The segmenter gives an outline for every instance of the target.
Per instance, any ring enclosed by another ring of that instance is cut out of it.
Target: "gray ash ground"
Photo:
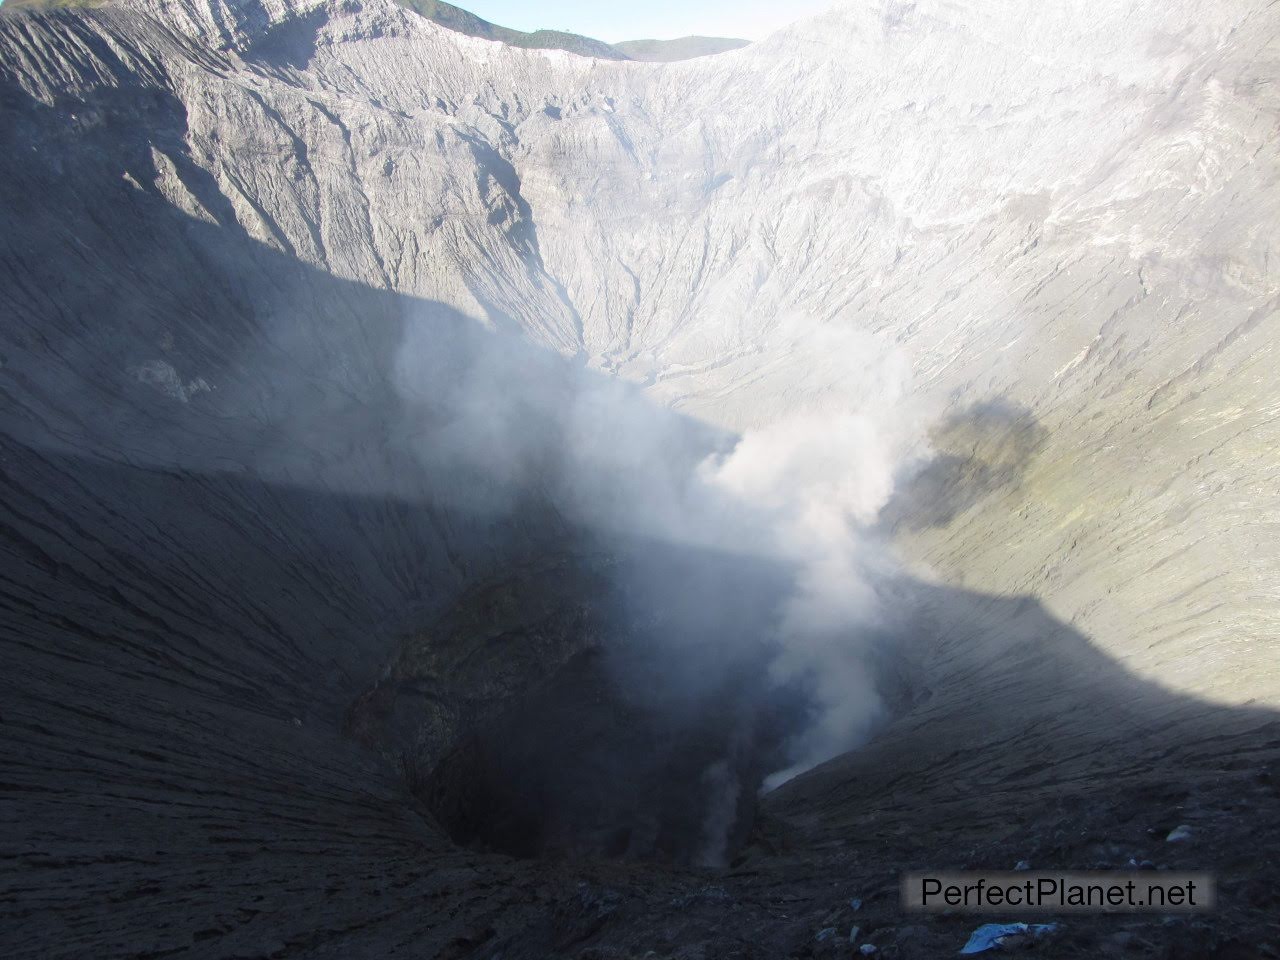
[[[1134,680],[1083,683],[1100,697],[1074,714],[1091,730],[1099,717],[1114,720],[1113,738],[1086,747],[1062,716],[1032,715],[1027,728],[990,729],[966,749],[946,750],[945,728],[988,723],[998,677],[953,717],[928,716],[939,697],[901,691],[896,715],[869,745],[758,798],[753,790],[739,807],[726,862],[714,869],[697,866],[706,797],[697,774],[724,750],[727,710],[706,711],[693,724],[663,726],[618,697],[592,649],[569,658],[559,673],[459,732],[432,770],[407,780],[410,801],[457,843],[453,856],[471,855],[467,883],[488,891],[469,911],[487,921],[454,938],[444,955],[485,957],[682,958],[853,957],[924,958],[954,956],[979,924],[1001,921],[1057,922],[1053,935],[1008,949],[1042,957],[1265,958],[1280,956],[1280,765],[1280,722],[1263,714],[1214,709],[1165,694]],[[1036,870],[1209,871],[1218,877],[1218,908],[1207,914],[921,914],[904,911],[898,899],[904,870],[1010,870],[1023,860]],[[545,652],[553,635],[577,651],[591,645],[574,603],[546,615],[557,592],[590,582],[600,565],[542,561],[519,578],[476,591],[434,631],[425,631],[403,644],[392,674],[417,697],[426,676],[446,675],[438,652],[422,661],[427,637],[453,636],[437,646],[471,660],[476,645],[457,647],[460,624],[469,632],[500,610],[506,637],[523,620],[526,645]],[[377,711],[362,697],[362,736],[387,736],[395,696],[384,691]],[[530,619],[509,607],[533,590],[545,601]],[[776,737],[757,760],[754,784],[778,757]],[[1158,729],[1136,718],[1162,712],[1168,725]],[[1169,833],[1184,825],[1191,836],[1170,842]],[[909,690],[911,679],[885,674]]]
[[[20,641],[4,646],[3,839],[0,843],[0,953],[14,958],[545,958],[760,958],[851,956],[865,942],[888,958],[952,957],[984,917],[906,915],[897,903],[899,873],[911,869],[1122,868],[1131,860],[1219,875],[1219,908],[1200,917],[1066,917],[1058,936],[1028,950],[1047,957],[1268,958],[1277,956],[1280,721],[1270,711],[1210,705],[1132,676],[1028,598],[999,598],[918,584],[903,592],[919,612],[888,677],[911,693],[870,742],[763,797],[719,869],[696,868],[677,840],[636,851],[600,843],[600,822],[563,821],[562,843],[515,846],[478,835],[453,839],[428,789],[451,753],[488,722],[477,704],[544,705],[569,714],[537,760],[577,759],[578,743],[634,745],[646,738],[580,698],[600,685],[570,681],[593,631],[591,567],[568,574],[545,550],[509,554],[486,575],[456,573],[482,534],[461,526],[439,550],[431,515],[371,500],[284,490],[233,474],[199,477],[51,455],[4,440],[1,480],[15,520],[2,614]],[[415,630],[369,630],[409,607],[391,584],[416,585],[426,568],[456,599]],[[650,805],[661,763],[624,791],[639,812],[681,813],[676,801]],[[556,783],[560,813],[598,808],[574,776]],[[484,792],[495,801],[559,768],[489,779]],[[718,747],[712,722],[701,741],[679,734],[672,743],[696,747],[694,769]],[[407,764],[403,737],[442,746]],[[538,543],[536,527],[512,527],[508,538]],[[1194,831],[1186,844],[1163,839],[1182,823]],[[166,535],[140,539],[161,510]],[[457,777],[463,797],[477,781]]]
[[[676,825],[688,773],[718,751],[727,713],[668,738],[675,751],[609,798],[630,797],[632,807],[593,803],[590,779],[603,753],[563,777],[562,758],[580,763],[580,744],[635,749],[645,730],[622,722],[598,681],[574,676],[600,635],[593,565],[566,567],[529,516],[505,533],[509,544],[527,540],[537,549],[470,561],[466,551],[493,534],[383,501],[284,489],[242,476],[153,471],[37,451],[4,439],[1,484],[14,517],[1,614],[19,641],[4,646],[3,835],[0,850],[0,955],[17,958],[548,958],[760,958],[850,956],[866,942],[887,958],[952,957],[984,917],[906,915],[897,903],[899,873],[908,869],[1121,868],[1131,860],[1219,874],[1219,909],[1202,917],[1073,917],[1029,954],[1047,957],[1268,958],[1277,956],[1280,722],[1271,711],[1211,705],[1130,675],[1034,602],[914,584],[900,592],[916,613],[885,681],[900,690],[897,712],[868,743],[761,798],[718,870],[690,866],[690,827],[642,850],[599,842],[618,821],[581,821],[581,810],[625,812]],[[554,785],[561,830],[554,845],[451,834],[429,788],[454,752],[494,718],[480,708],[496,702],[532,719],[535,767],[515,776],[453,779],[455,789],[497,801],[540,779]],[[428,618],[398,593],[423,581],[453,585],[453,601]],[[1162,839],[1182,823],[1195,831],[1186,844]],[[653,792],[668,771],[673,799]]]
[[[1220,910],[1201,916],[1124,915],[1010,918],[1060,921],[1056,934],[1025,949],[1025,955],[1049,957],[1262,958],[1278,956],[1276,886],[1280,879],[1274,856],[1280,799],[1270,773],[1261,770],[1208,773],[1188,787],[1154,780],[1104,793],[1027,798],[1027,808],[977,829],[994,798],[972,797],[950,816],[936,816],[923,809],[882,816],[876,806],[889,798],[867,795],[865,815],[850,821],[847,836],[801,828],[784,815],[787,803],[769,803],[749,845],[730,869],[712,873],[613,863],[552,863],[537,871],[537,879],[509,877],[503,895],[546,911],[542,922],[531,926],[506,922],[521,912],[513,909],[455,946],[458,956],[625,958],[638,957],[850,957],[868,943],[887,958],[953,957],[980,923],[1001,919],[995,916],[905,914],[898,903],[898,872],[905,867],[963,867],[1000,871],[1029,856],[1037,868],[1121,869],[1131,859],[1152,859],[1159,869],[1212,869],[1219,874]],[[1193,841],[1167,843],[1166,826],[1175,819],[1195,823]]]

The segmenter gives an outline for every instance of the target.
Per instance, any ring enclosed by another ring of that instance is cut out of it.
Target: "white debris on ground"
[[[1060,925],[1055,923],[1033,924],[1020,922],[1002,924],[998,923],[984,924],[974,931],[965,945],[959,952],[963,955],[977,954],[996,949],[1003,949],[1024,942],[1031,942],[1058,931]]]

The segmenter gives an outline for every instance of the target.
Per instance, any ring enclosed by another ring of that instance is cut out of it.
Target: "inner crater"
[[[646,556],[566,555],[522,562],[464,591],[431,627],[406,639],[378,682],[359,697],[348,712],[348,733],[396,759],[413,794],[456,843],[521,858],[646,860],[684,865],[719,866],[728,863],[750,834],[764,777],[784,764],[786,737],[803,722],[803,697],[767,683],[770,646],[763,634],[763,609],[778,586],[770,571],[726,559],[674,557],[665,549],[660,563],[651,549]]]

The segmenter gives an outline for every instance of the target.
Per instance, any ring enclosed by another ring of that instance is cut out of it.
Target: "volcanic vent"
[[[771,687],[765,680],[771,647],[760,627],[778,583],[763,570],[694,553],[649,547],[645,564],[661,559],[673,576],[660,595],[639,596],[627,568],[638,560],[598,554],[572,554],[513,564],[501,579],[468,588],[434,626],[409,637],[376,683],[357,700],[346,718],[349,733],[400,763],[414,796],[459,844],[525,857],[641,859],[708,866],[723,865],[749,834],[763,777],[786,762],[786,737],[801,727],[805,703],[802,693]],[[689,663],[689,645],[706,645],[706,630],[733,631],[733,657]],[[726,611],[719,606],[731,584],[740,599]]]

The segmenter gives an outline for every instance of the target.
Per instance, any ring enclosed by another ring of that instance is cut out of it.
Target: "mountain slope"
[[[525,32],[493,24],[463,9],[440,0],[400,0],[400,5],[444,27],[466,35],[505,43],[521,48],[562,50],[583,56],[617,60],[630,58],[617,48],[598,40],[565,31],[541,29],[533,32]],[[7,4],[0,1],[0,8],[7,6],[11,10],[73,8],[90,8],[102,5],[111,0],[8,0]]]
[[[607,59],[628,59],[627,55],[615,47],[601,41],[568,32],[542,29],[528,33],[493,24],[467,11],[441,0],[402,0],[402,5],[445,27],[470,36],[499,41],[519,47],[534,49],[559,49],[585,56]]]
[[[669,40],[643,39],[612,44],[615,48],[633,60],[657,62],[671,62],[718,54],[748,46],[750,41],[731,38],[696,36],[690,36]]]
[[[210,207],[174,169],[191,162],[239,229],[324,271],[447,303],[640,384],[675,409],[735,430],[770,421],[800,406],[844,402],[848,372],[814,354],[809,328],[868,332],[911,358],[918,394],[946,416],[995,399],[1028,411],[1048,437],[1017,487],[1000,487],[943,527],[907,531],[907,540],[941,573],[953,570],[986,589],[1031,591],[1134,665],[1191,692],[1243,698],[1272,696],[1265,583],[1277,559],[1263,535],[1271,510],[1261,493],[1272,470],[1266,375],[1276,317],[1269,214],[1276,202],[1267,135],[1273,108],[1261,80],[1276,54],[1267,14],[1246,3],[1221,6],[1193,24],[1195,5],[1174,8],[1190,31],[1177,44],[1144,34],[1139,15],[1116,3],[1088,22],[986,19],[976,10],[963,28],[948,7],[888,8],[880,20],[845,12],[780,35],[728,61],[693,61],[661,72],[476,46],[388,6],[204,7],[192,0],[155,0],[148,6],[187,34],[228,39],[254,69],[194,58],[168,27],[139,42],[139,60],[118,65],[125,90],[141,70],[160,70],[185,105],[187,129],[133,177],[144,189],[201,218]],[[10,27],[6,72],[25,96],[52,97],[36,62],[58,50],[55,20]],[[84,54],[66,88],[99,83],[99,54]],[[91,34],[138,22],[123,12],[76,23]],[[1190,591],[1186,578],[1202,568],[1222,571],[1214,582]],[[1016,552],[1002,538],[1009,513],[1019,517]],[[248,34],[262,16],[280,23],[264,40]],[[966,67],[971,48],[985,50],[984,72]]]

